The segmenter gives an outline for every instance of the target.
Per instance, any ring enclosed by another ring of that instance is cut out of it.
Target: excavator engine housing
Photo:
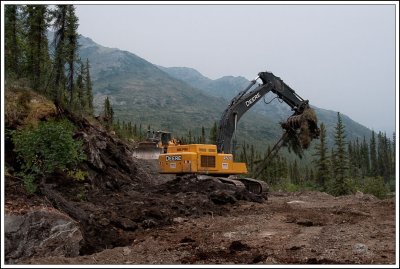
[[[185,145],[168,146],[167,153],[159,155],[160,169],[160,173],[173,174],[185,174],[192,173],[197,174],[226,175],[245,174],[248,172],[245,163],[234,162],[232,154],[217,153],[217,149],[216,145],[208,144],[189,144]]]

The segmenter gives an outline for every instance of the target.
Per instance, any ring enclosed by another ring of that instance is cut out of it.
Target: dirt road
[[[395,235],[396,231],[395,216],[395,198],[380,200],[371,195],[360,194],[335,198],[325,193],[315,192],[304,192],[302,193],[271,193],[269,200],[263,203],[240,201],[232,205],[225,205],[227,212],[218,216],[210,214],[194,218],[190,217],[178,217],[173,219],[173,224],[158,228],[145,230],[137,233],[134,242],[127,246],[104,250],[95,254],[71,258],[57,257],[31,259],[24,262],[34,264],[193,264],[395,264]]]

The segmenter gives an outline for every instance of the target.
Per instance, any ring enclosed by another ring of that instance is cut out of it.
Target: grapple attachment
[[[307,107],[302,113],[290,116],[287,121],[281,124],[282,128],[285,129],[287,134],[288,134],[288,138],[296,138],[298,141],[302,149],[306,149],[309,147],[310,143],[314,138],[318,138],[320,131],[318,127],[317,118],[314,109]]]

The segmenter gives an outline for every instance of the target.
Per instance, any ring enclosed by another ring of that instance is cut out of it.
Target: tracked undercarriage
[[[269,187],[267,183],[263,181],[251,178],[243,178],[236,176],[223,177],[219,176],[201,175],[197,175],[197,178],[201,180],[202,179],[213,179],[225,184],[229,184],[234,186],[239,189],[245,189],[250,192],[254,194],[259,195],[265,199],[267,200],[268,198],[267,194],[268,196]]]

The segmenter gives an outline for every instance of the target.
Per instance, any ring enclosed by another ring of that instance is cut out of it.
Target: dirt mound
[[[89,254],[103,250],[103,249],[129,245],[136,237],[136,233],[149,229],[172,224],[179,218],[189,217],[194,218],[206,215],[222,215],[229,211],[222,205],[235,203],[239,200],[262,201],[262,199],[243,190],[238,190],[234,187],[210,180],[198,181],[191,177],[180,177],[160,185],[151,186],[147,183],[137,189],[133,185],[124,185],[124,189],[94,188],[89,185],[85,195],[84,201],[77,201],[75,192],[79,191],[79,186],[75,183],[71,183],[67,186],[58,185],[56,189],[46,188],[45,192],[46,196],[51,197],[52,201],[74,218],[79,220],[83,227],[84,242],[80,254]],[[64,197],[65,193],[70,193],[70,197]],[[68,187],[70,191],[66,191]]]
[[[85,164],[85,170],[89,171],[91,184],[95,187],[103,189],[116,190],[128,187],[142,188],[147,186],[147,182],[149,182],[149,176],[140,166],[136,159],[132,157],[132,147],[122,141],[102,128],[101,126],[97,127],[84,118],[80,118],[66,112],[65,114],[69,120],[73,122],[79,129],[73,138],[83,140],[84,144],[84,150],[88,158]]]
[[[137,234],[146,230],[169,225],[180,219],[200,217],[206,215],[215,216],[224,214],[229,210],[223,205],[236,203],[240,200],[263,202],[262,198],[241,189],[211,179],[201,180],[191,176],[178,177],[172,180],[170,176],[163,178],[154,171],[157,164],[139,160],[133,157],[132,147],[105,130],[99,125],[64,111],[62,117],[68,118],[77,128],[73,138],[82,140],[87,158],[80,168],[88,173],[87,179],[83,181],[77,181],[62,172],[55,173],[41,182],[39,187],[40,191],[37,195],[39,204],[44,203],[66,214],[79,223],[83,238],[80,250],[80,255],[90,254],[111,248],[129,245],[135,240]],[[6,194],[6,201],[10,202],[23,188],[23,184],[17,184],[19,187],[9,188]],[[16,262],[25,256],[15,257]],[[25,197],[26,207],[29,208],[29,203]],[[24,207],[24,200],[18,205]]]

